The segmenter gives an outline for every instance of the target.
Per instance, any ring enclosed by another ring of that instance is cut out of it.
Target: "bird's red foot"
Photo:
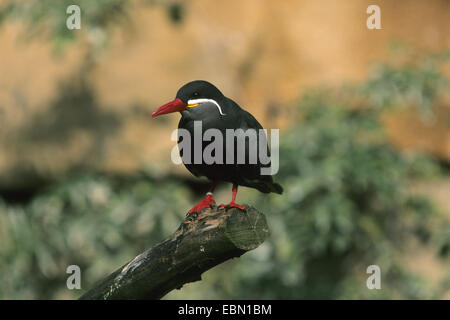
[[[211,207],[215,204],[215,201],[210,193],[204,199],[192,208],[189,210],[188,215],[191,214],[196,213],[200,213],[203,209]]]
[[[237,204],[233,201],[228,204],[222,204],[218,207],[225,208],[237,208],[245,212],[246,210],[245,206]]]

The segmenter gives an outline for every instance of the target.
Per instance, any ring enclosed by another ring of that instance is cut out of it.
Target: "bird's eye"
[[[199,93],[198,92],[194,92],[193,95],[194,97],[198,97],[199,95]]]

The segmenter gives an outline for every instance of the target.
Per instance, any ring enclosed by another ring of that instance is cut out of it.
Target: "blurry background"
[[[183,166],[175,166],[170,160],[171,134],[180,118],[176,115],[150,120],[151,112],[174,97],[178,88],[189,80],[202,79],[210,81],[254,115],[265,128],[280,128],[280,173],[274,178],[284,186],[284,195],[261,195],[255,190],[242,188],[237,202],[252,204],[266,214],[272,237],[258,249],[204,273],[203,280],[168,294],[166,298],[209,299],[283,298],[288,299],[330,299],[429,298],[450,299],[450,0],[359,1],[314,0],[179,1],[137,0],[65,1],[47,0],[0,0],[0,299],[75,299],[99,280],[174,231],[192,205],[200,200],[208,186],[206,181],[192,177]],[[66,289],[66,268],[73,263],[82,269],[82,291]],[[81,30],[66,29],[66,7],[75,3],[81,7]],[[382,269],[382,290],[368,290],[366,268],[374,263]],[[367,9],[370,4],[380,5],[382,30],[366,29]],[[230,185],[222,184],[214,196],[219,203],[229,201]]]

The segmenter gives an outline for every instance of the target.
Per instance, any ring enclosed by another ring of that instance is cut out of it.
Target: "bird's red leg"
[[[236,197],[238,189],[238,185],[237,184],[233,184],[232,191],[232,201],[228,204],[221,204],[219,207],[229,208],[234,207],[239,209],[243,211],[246,211],[245,206],[237,204],[235,202]]]
[[[189,210],[188,215],[194,213],[200,213],[202,209],[210,207],[214,205],[215,203],[215,201],[212,194],[216,186],[216,182],[214,181],[213,181],[209,191],[204,199],[192,208]]]

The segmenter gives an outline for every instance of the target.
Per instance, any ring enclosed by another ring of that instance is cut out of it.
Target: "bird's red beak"
[[[176,99],[160,107],[155,111],[152,113],[151,117],[153,118],[160,115],[165,114],[171,113],[173,112],[185,110],[187,108],[187,104],[182,101],[181,99],[177,98]]]

